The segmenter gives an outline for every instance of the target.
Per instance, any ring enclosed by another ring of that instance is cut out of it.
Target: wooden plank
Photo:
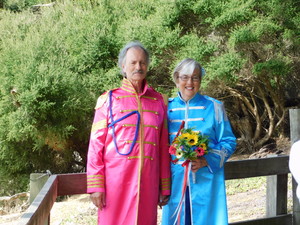
[[[229,225],[289,225],[293,224],[292,221],[292,214],[285,214],[287,215],[282,215],[274,217],[258,219],[254,220],[241,221],[239,222],[229,223]]]
[[[227,180],[232,179],[251,178],[249,177],[266,176],[280,174],[287,174],[290,172],[288,166],[289,156],[285,155],[281,156],[278,156],[266,158],[254,159],[243,160],[233,161],[228,161],[225,165],[225,179]]]
[[[270,217],[278,215],[287,214],[287,193],[288,189],[287,185],[288,181],[288,175],[286,174],[281,174],[283,175],[278,175],[268,176],[267,179],[267,183],[266,204],[266,217]]]
[[[18,225],[27,225],[40,224],[44,224],[50,214],[50,211],[56,199],[57,195],[57,185],[58,181],[56,175],[52,175],[48,180],[27,210],[26,211],[22,216],[19,221]]]
[[[290,127],[290,136],[291,144],[292,144],[298,140],[300,140],[300,109],[289,109]]]
[[[46,220],[55,201],[57,196],[67,195],[82,194],[86,194],[86,173],[78,173],[74,174],[60,174],[51,176],[37,197],[29,208],[22,217],[19,225],[32,224],[42,224]],[[253,159],[237,161],[230,161],[225,164],[225,173],[226,179],[239,179],[260,176],[277,175],[277,174],[285,176],[289,173],[288,162],[289,156],[277,156],[277,157],[258,159]],[[266,225],[270,224],[279,225],[291,224],[292,220],[292,214],[273,217],[255,220],[232,223],[230,224],[241,225],[258,225],[262,224]]]
[[[288,197],[287,192],[288,194],[288,174],[281,174],[277,175],[277,190],[276,195],[277,193],[276,210],[276,215],[280,215],[287,214],[287,209]]]
[[[87,193],[87,186],[86,173],[75,173],[73,174],[59,174],[58,177],[58,196],[68,195],[83,194]]]
[[[43,187],[47,181],[50,175],[51,174],[45,173],[31,173],[30,176],[30,194],[29,203],[31,204],[40,191]]]

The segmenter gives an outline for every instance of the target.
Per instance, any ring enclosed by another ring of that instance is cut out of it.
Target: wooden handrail
[[[79,194],[83,194],[87,193],[87,188],[86,173],[78,173],[74,174],[62,174],[58,175],[58,196],[71,195]]]
[[[24,225],[41,224],[49,218],[50,212],[57,196],[67,195],[82,194],[86,194],[86,173],[77,173],[75,174],[64,174],[52,175],[28,209],[21,218],[19,225]],[[252,159],[233,161],[228,161],[225,165],[225,176],[226,180],[233,179],[240,179],[252,177],[275,175],[286,175],[290,172],[288,166],[289,156],[276,156],[276,157],[257,159]],[[278,215],[271,217],[253,220],[231,223],[231,225],[266,225],[270,224],[275,225],[291,225],[289,224],[300,225],[299,223],[292,222],[294,214],[285,214],[283,215]],[[292,212],[298,216],[300,216],[300,212]]]
[[[40,225],[45,223],[50,214],[50,211],[57,197],[57,189],[58,181],[57,176],[59,175],[51,175],[48,180],[41,190],[32,203],[26,211],[22,216],[19,223],[17,224],[22,225],[28,224],[33,225]]]
[[[265,176],[273,175],[286,174],[290,173],[288,164],[289,162],[289,156],[285,155],[281,156],[278,156],[266,158],[254,159],[241,160],[233,161],[228,161],[225,165],[225,178],[226,180],[235,179],[248,178],[252,177]]]

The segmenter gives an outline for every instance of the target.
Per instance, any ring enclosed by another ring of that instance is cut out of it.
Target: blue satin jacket
[[[210,151],[204,156],[209,166],[199,169],[196,173],[196,182],[192,183],[192,173],[190,174],[188,183],[190,190],[190,202],[184,202],[184,204],[190,204],[191,211],[191,215],[186,215],[184,206],[182,207],[181,216],[181,224],[183,225],[185,220],[185,216],[190,216],[193,225],[228,225],[228,218],[226,202],[226,196],[224,174],[224,164],[235,150],[236,146],[236,139],[232,131],[231,126],[226,114],[223,103],[210,97],[202,95],[198,93],[191,99],[187,103],[182,99],[179,92],[178,97],[169,99],[168,116],[169,141],[171,144],[183,120],[185,120],[185,128],[192,128],[210,137],[209,145]],[[172,188],[170,200],[167,205],[163,208],[162,225],[173,225],[176,217],[174,213],[181,198],[184,167],[181,164],[171,164],[172,178]]]

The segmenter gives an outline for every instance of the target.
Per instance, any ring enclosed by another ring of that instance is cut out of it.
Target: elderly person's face
[[[146,78],[147,69],[148,67],[145,53],[142,49],[137,47],[133,48],[135,47],[131,48],[127,51],[125,61],[123,65],[122,66],[123,70],[126,75],[127,79],[131,81],[132,82],[141,81]]]
[[[179,73],[179,76],[176,80],[176,85],[179,90],[181,94],[181,97],[186,101],[190,100],[195,94],[199,91],[201,83],[201,78],[199,69],[195,69],[192,74],[185,74]]]

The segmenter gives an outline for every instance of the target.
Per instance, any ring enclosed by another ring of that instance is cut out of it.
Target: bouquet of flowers
[[[208,137],[204,136],[199,132],[195,131],[194,132],[192,128],[187,128],[189,129],[182,129],[179,135],[174,140],[172,144],[169,149],[169,153],[176,156],[177,160],[181,159],[190,160],[194,160],[206,154],[208,150],[208,144],[209,140]]]
[[[177,133],[177,134],[169,148],[169,153],[175,156],[175,160],[172,160],[173,163],[183,159],[182,165],[184,168],[184,173],[182,190],[182,194],[178,205],[173,215],[174,216],[176,215],[175,223],[180,224],[180,217],[182,205],[184,201],[189,173],[191,169],[191,161],[196,159],[208,153],[209,147],[208,148],[209,141],[208,137],[203,135],[199,131],[195,131],[191,128],[184,129],[184,120],[182,123]],[[193,183],[196,183],[196,176],[194,172],[192,173],[193,179]]]
[[[208,145],[209,141],[208,137],[203,135],[199,132],[198,131],[194,131],[193,128],[188,128],[186,129],[180,129],[177,136],[174,139],[170,147],[169,148],[169,152],[170,154],[175,156],[177,158],[171,162],[175,163],[181,159],[185,160],[184,161],[182,165],[182,166],[186,166],[188,165],[190,161],[194,160],[208,153]],[[193,174],[193,181],[195,184],[195,174]]]

